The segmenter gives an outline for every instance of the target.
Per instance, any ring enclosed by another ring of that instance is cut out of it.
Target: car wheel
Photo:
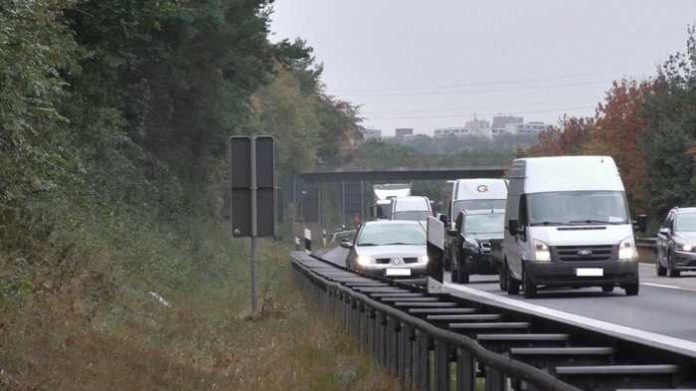
[[[627,296],[634,296],[638,295],[639,291],[639,283],[633,283],[635,284],[630,284],[623,287]]]
[[[612,285],[606,285],[602,286],[602,292],[606,293],[610,293],[614,291],[614,286]]]
[[[520,286],[519,281],[516,280],[512,275],[507,265],[507,263],[506,262],[504,266],[507,274],[507,279],[506,277],[507,282],[506,291],[509,295],[518,295],[519,293]]]
[[[458,268],[454,267],[451,270],[451,281],[454,283],[459,283],[460,281],[460,274]]]
[[[536,285],[533,284],[531,279],[528,275],[528,274],[523,272],[522,280],[524,297],[527,298],[531,298],[536,297],[537,293],[537,289]]]
[[[670,258],[671,258],[670,254],[668,253],[666,258],[669,278],[673,278],[680,277],[680,271],[675,268]]]
[[[507,290],[508,276],[507,270],[504,266],[500,266],[499,269],[499,283],[501,291],[505,291]]]
[[[662,265],[659,252],[657,249],[655,252],[654,260],[655,259],[656,272],[657,276],[666,276],[667,272],[667,269],[663,266]]]

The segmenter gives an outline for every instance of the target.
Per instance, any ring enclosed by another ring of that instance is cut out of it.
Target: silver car
[[[356,234],[355,243],[347,242],[342,242],[341,246],[350,250],[346,260],[346,267],[359,272],[373,275],[391,277],[404,277],[408,278],[425,276],[428,260],[426,246],[426,231],[420,223],[415,221],[382,221],[365,222]]]

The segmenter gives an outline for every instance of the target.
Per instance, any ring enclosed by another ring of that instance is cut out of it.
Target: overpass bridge
[[[304,171],[294,177],[284,196],[295,206],[294,218],[306,223],[315,223],[320,229],[331,228],[329,213],[340,216],[338,223],[349,224],[353,215],[358,212],[361,216],[368,216],[373,201],[372,196],[372,186],[375,184],[416,181],[421,180],[438,180],[442,181],[466,178],[499,178],[505,175],[508,166],[498,165],[469,165],[456,167],[438,168],[410,168],[402,167],[387,169],[341,169]]]

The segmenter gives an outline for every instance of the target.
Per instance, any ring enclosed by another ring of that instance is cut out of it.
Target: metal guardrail
[[[648,248],[652,249],[655,248],[656,244],[656,238],[636,238],[636,246],[640,247],[641,248]]]
[[[577,390],[582,389],[603,391],[649,389],[654,390],[693,389],[696,385],[696,354],[682,353],[628,338],[619,338],[608,334],[481,302],[474,299],[429,293],[421,287],[383,278],[364,276],[304,252],[292,253],[293,275],[297,283],[319,304],[318,308],[339,324],[341,328],[358,340],[363,351],[371,353],[380,365],[399,378],[404,386],[420,390],[476,390],[477,378],[484,378],[486,390]]]
[[[292,254],[292,263],[296,282],[318,303],[322,312],[337,321],[341,328],[358,340],[363,351],[372,352],[378,363],[400,379],[403,385],[421,390],[475,390],[478,372],[484,374],[486,391],[502,391],[508,389],[508,380],[525,390],[574,391],[579,390],[546,372],[502,354],[489,350],[470,337],[441,328],[412,314],[412,312],[431,313],[435,316],[458,316],[464,320],[469,312],[466,308],[459,310],[449,305],[436,305],[414,287],[410,290],[374,279],[366,278],[316,259],[305,253]],[[416,307],[407,312],[383,303],[387,299],[397,305],[410,303]],[[371,297],[366,292],[380,295],[381,302]],[[452,362],[457,369],[452,370]]]

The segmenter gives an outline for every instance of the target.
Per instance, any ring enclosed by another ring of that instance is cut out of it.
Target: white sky
[[[414,127],[417,133],[431,133],[437,127],[462,126],[474,113],[489,120],[496,113],[520,115],[527,121],[538,120],[555,123],[562,114],[591,115],[613,80],[623,77],[645,77],[653,75],[656,68],[670,54],[685,48],[687,25],[696,21],[696,0],[478,0],[275,0],[272,29],[275,39],[302,37],[314,48],[317,60],[325,65],[323,78],[328,93],[360,105],[366,126],[380,129],[388,136],[397,127]]]

